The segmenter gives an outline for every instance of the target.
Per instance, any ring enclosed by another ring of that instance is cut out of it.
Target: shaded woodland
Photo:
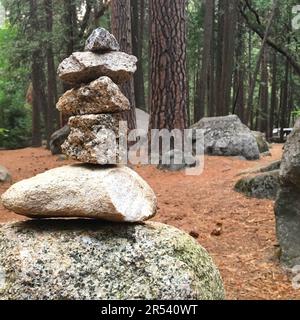
[[[32,0],[26,1],[2,0],[7,19],[0,32],[0,148],[49,145],[51,134],[67,122],[54,107],[59,97],[70,88],[57,79],[56,70],[59,62],[74,52],[83,50],[85,41],[93,29],[100,26],[108,29],[115,35],[123,51],[136,55],[140,61],[133,81],[122,86],[123,91],[129,99],[133,108],[126,116],[130,128],[136,127],[135,107],[150,113],[150,128],[184,129],[206,116],[217,116],[237,114],[243,122],[252,129],[264,132],[270,140],[274,128],[281,128],[281,137],[283,141],[283,128],[291,127],[300,111],[299,79],[300,71],[299,47],[300,41],[300,25],[296,8],[297,0],[239,0],[206,1],[186,0]]]

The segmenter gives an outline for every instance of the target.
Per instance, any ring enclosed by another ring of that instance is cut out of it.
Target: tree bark
[[[48,100],[47,107],[48,107],[47,114],[47,119],[48,123],[47,125],[48,129],[47,140],[47,147],[50,148],[50,138],[52,134],[55,130],[55,119],[58,124],[59,122],[59,114],[57,110],[56,111],[57,91],[56,71],[55,68],[54,57],[52,41],[53,41],[52,37],[53,27],[53,4],[52,0],[45,0],[44,4],[46,13],[46,30],[48,34],[47,39],[46,57],[47,61],[47,96]]]
[[[223,28],[224,30],[224,21],[225,5],[225,1],[219,1],[218,4],[218,27],[217,38],[216,59],[216,89],[215,93],[216,109],[216,115],[219,116],[223,115],[223,105],[221,91],[222,64],[223,56],[223,51],[224,33]]]
[[[205,114],[205,110],[208,105],[206,102],[208,84],[210,73],[210,69],[212,41],[213,30],[214,12],[214,1],[210,0],[205,0],[205,7],[204,30],[204,39],[202,59],[202,65],[199,80],[197,84],[194,107],[195,111],[194,119],[197,123]]]
[[[261,84],[260,109],[260,116],[259,127],[260,131],[265,133],[267,137],[268,133],[268,128],[269,102],[269,98],[268,96],[269,92],[268,81],[269,83],[268,66],[268,62],[267,64],[268,59],[267,55],[269,55],[265,47],[265,49],[263,55],[261,66]]]
[[[275,110],[276,112],[278,107],[277,90],[278,92],[277,83],[277,54],[273,49],[272,60],[272,81],[271,100],[270,107],[269,126],[269,130],[267,138],[272,138],[273,134],[274,124],[274,118]]]
[[[217,68],[218,72],[217,78],[219,82],[217,92],[217,109],[219,115],[225,115],[229,114],[230,110],[231,97],[232,81],[233,72],[235,35],[237,22],[237,4],[236,0],[226,0],[220,1],[219,8],[219,32],[222,32],[222,36],[219,34],[219,46],[220,46],[218,55],[219,55]]]
[[[118,41],[120,45],[121,50],[129,54],[133,53],[132,39],[131,24],[131,9],[130,0],[112,0],[111,3],[112,12],[111,17],[112,32]],[[127,112],[124,112],[124,118],[128,123],[128,128],[131,130],[136,128],[136,116],[135,103],[134,84],[134,80],[132,79],[120,87],[122,91],[129,100],[131,104],[131,110]]]
[[[241,20],[241,14],[239,17],[239,22],[240,26],[238,32],[237,38],[238,38],[237,42],[236,55],[236,66],[234,78],[234,93],[233,98],[234,96],[233,102],[234,100],[233,107],[233,114],[237,114],[243,123],[246,123],[247,119],[246,120],[245,103],[245,73],[246,75],[245,69],[244,52],[245,46],[244,33],[245,31],[244,26]]]
[[[280,124],[280,141],[284,143],[284,130],[287,126],[288,112],[288,105],[289,97],[288,99],[289,87],[289,75],[290,67],[289,62],[286,58],[285,73],[285,78],[281,85],[281,105]]]
[[[40,114],[41,110],[40,81],[39,74],[40,76],[41,60],[41,52],[40,48],[33,49],[32,56],[31,74],[32,82],[32,91],[33,95],[32,106],[32,147],[39,147],[42,145],[41,124],[41,118]],[[35,33],[39,27],[37,17],[37,0],[30,0],[30,10],[31,28],[30,32],[32,33],[32,38],[34,38]]]
[[[155,129],[179,129],[184,130],[187,126],[187,84],[186,43],[186,0],[150,0],[150,24],[151,28],[150,33],[150,90],[151,112],[150,128]]]
[[[68,56],[72,54],[77,46],[78,35],[77,16],[77,12],[76,5],[74,0],[64,0],[64,14],[63,12],[65,26],[66,30],[65,30],[67,42],[66,45],[66,56]]]
[[[133,53],[138,59],[137,70],[134,76],[134,87],[135,99],[136,107],[141,109],[145,111],[147,110],[145,98],[144,76],[143,67],[143,44],[144,22],[144,0],[131,0],[132,14],[132,39]]]

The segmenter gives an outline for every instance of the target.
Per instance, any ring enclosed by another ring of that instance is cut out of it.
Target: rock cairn
[[[86,42],[86,51],[73,53],[70,57],[66,59],[59,65],[58,72],[59,77],[64,81],[74,86],[72,90],[67,91],[60,99],[57,105],[57,109],[65,115],[70,116],[69,125],[71,132],[66,141],[62,146],[62,151],[71,158],[86,163],[98,164],[103,165],[122,162],[125,150],[118,142],[120,138],[126,138],[120,132],[119,124],[122,112],[130,110],[130,104],[128,100],[122,93],[117,84],[121,84],[130,79],[136,70],[137,57],[119,51],[119,46],[114,36],[104,29],[100,28],[95,30]]]
[[[135,71],[137,59],[119,51],[119,46],[115,38],[104,29],[96,29],[87,41],[86,52],[74,53],[59,65],[59,77],[75,87],[63,95],[56,106],[60,111],[71,116],[69,121],[70,133],[61,149],[69,156],[84,163],[57,168],[15,184],[2,197],[3,206],[16,213],[31,217],[97,218],[114,222],[105,222],[88,219],[32,220],[0,226],[0,300],[23,299],[86,300],[105,299],[148,299],[152,300],[167,299],[224,299],[224,289],[220,274],[207,252],[190,236],[175,228],[157,223],[115,223],[120,222],[138,222],[146,220],[155,215],[157,206],[155,194],[146,182],[136,173],[120,163],[120,154],[117,154],[117,164],[108,166],[113,157],[111,135],[118,135],[120,112],[130,109],[129,103],[116,85],[129,79]]]
[[[58,74],[62,80],[72,85],[73,89],[69,90],[62,96],[57,104],[57,109],[69,117],[70,134],[62,146],[63,153],[75,160],[84,164],[67,166],[50,170],[33,178],[19,182],[11,187],[2,197],[2,202],[6,208],[18,214],[33,217],[75,217],[98,218],[113,221],[137,222],[147,220],[155,215],[157,206],[155,194],[146,182],[133,171],[125,166],[121,165],[123,151],[118,142],[120,138],[125,138],[126,133],[121,137],[119,126],[122,112],[130,110],[130,104],[128,100],[122,93],[117,84],[121,84],[130,79],[136,70],[137,57],[119,51],[119,45],[114,36],[104,29],[100,28],[95,30],[86,42],[86,51],[74,53],[59,65]],[[116,166],[107,166],[112,164]]]

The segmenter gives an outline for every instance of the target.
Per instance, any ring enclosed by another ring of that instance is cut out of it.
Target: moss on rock
[[[224,291],[222,281],[219,273],[208,253],[192,238],[176,228],[157,223],[135,224],[115,224],[103,222],[86,220],[45,220],[3,225],[0,229],[0,267],[2,271],[2,284],[0,288],[0,299],[159,299],[224,299]]]

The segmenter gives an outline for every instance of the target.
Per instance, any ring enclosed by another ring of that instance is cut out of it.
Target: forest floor
[[[272,161],[280,159],[282,154],[282,145],[274,145],[271,151],[273,156],[263,158],[258,161],[243,161],[236,158],[226,157],[205,157],[205,170],[201,176],[186,176],[184,172],[174,173],[159,171],[154,166],[136,167],[137,171],[153,188],[157,195],[159,203],[159,212],[153,220],[172,225],[194,235],[202,246],[206,248],[212,256],[222,275],[228,299],[300,299],[300,290],[293,289],[290,275],[279,266],[278,259],[278,247],[275,235],[275,224],[273,208],[273,202],[268,200],[249,199],[233,190],[234,183],[240,178],[238,174],[245,170],[267,164]],[[47,151],[41,148],[35,149],[29,148],[24,150],[6,151],[0,151],[0,164],[9,169],[13,176],[13,182],[28,178],[52,168],[64,165],[71,161],[59,161],[57,156],[53,156]],[[22,219],[23,218],[7,211],[0,204],[0,223]],[[7,183],[0,185],[1,195],[11,184]]]

